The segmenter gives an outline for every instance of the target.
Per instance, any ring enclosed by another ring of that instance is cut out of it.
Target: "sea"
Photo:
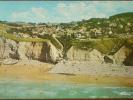
[[[117,86],[117,87],[105,85],[91,84],[73,83],[69,82],[45,81],[46,80],[42,81],[28,80],[10,79],[0,78],[0,99],[60,99],[65,98],[63,99],[84,98],[133,98],[133,87],[127,87]]]

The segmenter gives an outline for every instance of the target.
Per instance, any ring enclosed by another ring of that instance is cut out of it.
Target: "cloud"
[[[33,7],[28,10],[30,11],[23,12],[21,13],[17,12],[13,12],[11,16],[10,16],[13,22],[14,21],[18,21],[22,20],[28,22],[26,21],[36,22],[40,22],[42,20],[46,19],[47,15],[48,15],[48,11],[45,9],[41,7],[37,8]]]
[[[11,17],[15,19],[20,18],[24,18],[25,19],[30,18],[29,15],[32,15],[28,12],[24,12],[20,13],[16,12],[13,12],[11,16]]]
[[[101,6],[99,6],[103,8],[103,12],[107,12],[105,13],[111,12],[115,12],[116,11],[116,7],[111,3],[113,2],[108,2],[104,3],[101,3]]]
[[[87,15],[90,13],[88,12],[94,12],[94,13],[98,10],[95,8],[96,7],[90,4],[88,4],[88,5],[83,2],[79,2],[81,3],[72,3],[68,5],[67,5],[63,3],[61,3],[57,4],[56,10],[59,15],[64,16],[79,16],[84,14]]]
[[[34,22],[65,22],[78,21],[82,21],[80,20],[85,19],[87,20],[91,18],[106,18],[110,16],[115,14],[124,12],[125,11],[133,11],[131,8],[132,8],[133,2],[129,1],[85,1],[77,2],[76,1],[72,2],[65,3],[65,2],[60,3],[56,3],[55,6],[51,6],[54,4],[49,4],[49,6],[50,7],[46,8],[47,6],[34,7],[30,7],[27,11],[19,12],[13,12],[10,19],[14,20],[15,21],[19,21]]]
[[[66,7],[66,4],[62,3],[58,3],[57,6],[63,8],[61,7]]]
[[[94,1],[93,3],[97,9],[99,13],[100,12],[102,11],[102,13],[110,14],[110,15],[124,12],[124,10],[127,11],[133,11],[131,8],[132,8],[133,2],[133,1]]]
[[[79,21],[83,19],[89,20],[88,19],[92,18],[92,16],[97,15],[97,10],[94,5],[90,4],[87,4],[83,2],[78,2],[80,3],[71,3],[67,5],[63,3],[58,3],[55,9],[56,9],[56,13],[61,16],[60,17],[60,18],[58,17],[57,19],[63,20],[63,18],[65,22],[75,21]]]
[[[123,7],[125,10],[129,11],[133,11],[132,9],[131,9],[133,5],[133,1],[121,1],[121,5],[119,5],[119,7]]]
[[[37,17],[42,18],[46,18],[47,12],[48,11],[41,7],[39,8],[32,7],[31,10],[36,16]]]

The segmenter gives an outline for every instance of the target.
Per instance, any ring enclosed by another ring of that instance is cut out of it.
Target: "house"
[[[111,30],[111,27],[109,27],[105,29],[108,31]]]
[[[21,37],[25,34],[23,33],[19,33],[21,32],[18,33]]]
[[[40,35],[44,35],[46,33],[44,32],[40,33],[38,34]]]
[[[96,23],[99,24],[100,24],[100,22]]]
[[[107,32],[111,35],[113,32],[111,31]]]
[[[110,23],[109,26],[112,27],[116,27],[118,25],[115,23]]]
[[[0,30],[0,32],[4,33],[8,33],[7,32],[6,30]]]
[[[125,27],[125,31],[130,31],[131,29],[127,27]]]
[[[38,32],[36,31],[32,31],[33,34],[38,34]]]
[[[99,30],[97,30],[94,32],[98,35],[101,35],[103,33]]]
[[[22,35],[24,38],[27,38],[31,36],[27,33],[26,33]]]
[[[16,27],[18,29],[22,29],[20,27]]]
[[[86,37],[91,37],[91,36],[88,31],[86,34]]]
[[[74,37],[77,38],[81,38],[81,34],[79,33],[74,33]]]
[[[131,23],[127,23],[128,26],[131,26]]]
[[[121,28],[123,28],[123,25],[121,24],[117,25]]]
[[[32,38],[38,39],[38,36],[36,35],[32,35]]]
[[[58,26],[56,29],[56,31],[58,31],[62,29],[61,26]]]
[[[69,35],[73,34],[74,31],[72,30],[67,30],[67,35]]]
[[[125,19],[121,18],[122,21],[125,21],[123,20]]]

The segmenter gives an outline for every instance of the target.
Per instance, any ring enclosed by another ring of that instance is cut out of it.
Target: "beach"
[[[23,60],[18,63],[14,65],[1,65],[0,68],[0,78],[14,79],[29,80],[40,81],[40,80],[44,81],[63,82],[67,83],[71,82],[74,84],[80,83],[85,84],[96,84],[100,85],[117,86],[115,87],[120,86],[133,87],[133,67],[131,66],[126,66],[111,64],[105,64],[95,63],[85,62],[73,61],[69,61],[64,63],[62,62],[55,65],[54,64],[46,63],[41,62],[33,60]]]

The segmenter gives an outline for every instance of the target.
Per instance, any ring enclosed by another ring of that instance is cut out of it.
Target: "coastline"
[[[49,70],[52,68],[56,68],[56,65],[52,65],[52,64],[45,63],[45,65],[35,65],[37,66],[31,65],[1,65],[0,68],[0,78],[14,79],[27,80],[40,81],[44,81],[61,82],[68,83],[70,82],[74,84],[82,83],[83,84],[93,84],[104,85],[120,87],[120,86],[127,87],[133,87],[133,77],[128,77],[112,76],[97,75],[89,74],[91,75],[81,74],[63,74],[53,73],[49,73]]]

